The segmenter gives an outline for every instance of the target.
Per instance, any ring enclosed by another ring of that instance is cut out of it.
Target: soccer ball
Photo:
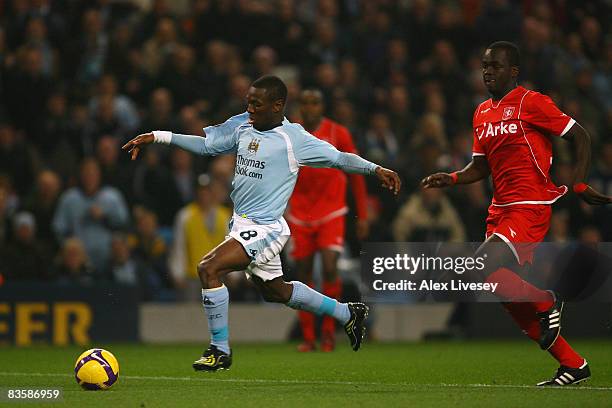
[[[74,370],[77,383],[83,388],[87,390],[93,390],[108,389],[115,383],[118,378],[119,370],[119,365],[117,360],[113,354],[106,350],[98,348],[94,348],[84,352],[77,358]]]

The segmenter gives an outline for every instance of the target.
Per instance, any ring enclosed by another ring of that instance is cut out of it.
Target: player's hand
[[[131,156],[131,160],[135,160],[137,157],[142,145],[150,144],[154,142],[154,138],[153,133],[146,133],[137,136],[126,143],[122,148],[123,150],[127,150]]]
[[[607,204],[612,203],[612,197],[607,196],[601,193],[594,189],[589,185],[586,190],[581,193],[577,194],[582,200],[591,205],[603,205]]]
[[[365,219],[358,219],[356,223],[356,235],[359,240],[364,240],[369,234],[369,221]]]
[[[375,171],[377,178],[382,182],[382,186],[392,191],[396,196],[399,192],[401,187],[401,181],[397,173],[391,170],[378,166]]]
[[[421,185],[423,189],[434,188],[441,188],[450,186],[454,184],[453,179],[450,174],[446,173],[436,173],[426,177],[421,181]]]

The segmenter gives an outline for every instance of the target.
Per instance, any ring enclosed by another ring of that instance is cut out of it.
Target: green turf
[[[24,349],[0,348],[0,387],[58,387],[63,389],[64,400],[56,404],[44,403],[37,406],[112,407],[215,407],[220,406],[253,407],[285,407],[364,406],[406,407],[449,406],[523,407],[566,406],[595,407],[612,406],[612,342],[608,340],[576,341],[575,346],[589,358],[594,377],[583,386],[561,389],[543,389],[530,386],[536,382],[551,376],[556,368],[553,360],[528,341],[504,342],[443,342],[396,344],[365,344],[362,350],[356,353],[343,346],[333,353],[301,354],[295,351],[295,344],[264,345],[234,344],[234,364],[229,371],[217,373],[194,373],[190,363],[201,353],[201,347],[192,345],[151,346],[122,344],[96,345],[108,349],[116,355],[121,367],[119,381],[108,391],[87,392],[80,389],[71,374],[72,364],[83,349],[74,347],[65,348],[35,347]],[[9,404],[0,402],[0,408]]]

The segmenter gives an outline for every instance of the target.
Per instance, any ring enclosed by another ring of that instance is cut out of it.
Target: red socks
[[[523,279],[510,269],[502,267],[497,270],[488,276],[485,282],[490,283],[498,283],[495,294],[505,301],[517,302],[526,301],[532,303],[535,307],[537,312],[542,312],[548,310],[553,304],[553,298],[550,292],[539,289]]]
[[[537,342],[539,341],[540,331],[539,322],[535,308],[535,303],[502,303],[503,307],[507,310],[514,320],[528,337]],[[584,359],[579,354],[575,352],[563,337],[559,336],[553,345],[548,351],[561,365],[573,368],[578,368],[584,363]]]

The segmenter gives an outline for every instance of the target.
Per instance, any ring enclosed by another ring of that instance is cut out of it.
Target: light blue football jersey
[[[204,128],[206,138],[172,134],[171,144],[202,155],[236,154],[236,164],[231,195],[235,213],[263,225],[275,222],[282,217],[297,180],[299,166],[322,167],[338,167],[347,171],[367,174],[374,172],[376,165],[353,155],[347,156],[328,143],[317,138],[306,131],[301,125],[292,123],[285,119],[281,125],[266,131],[258,131],[248,121],[249,116],[247,112],[230,118],[221,124]]]

